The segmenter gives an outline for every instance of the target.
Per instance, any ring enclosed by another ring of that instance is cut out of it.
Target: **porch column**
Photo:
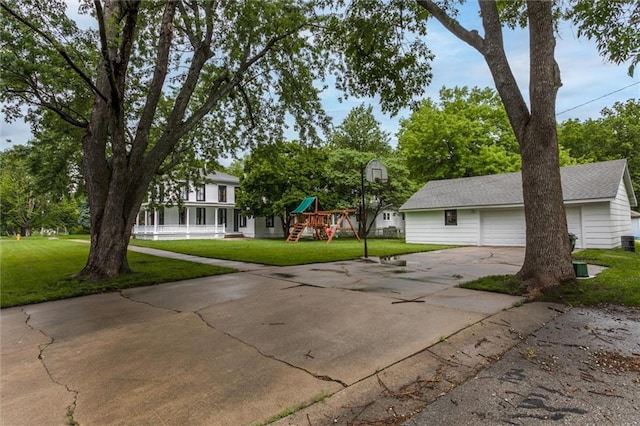
[[[214,210],[214,217],[215,229],[215,233],[218,233],[218,223],[219,225],[218,216],[218,207],[215,207]]]
[[[186,225],[186,234],[189,234],[189,221],[190,211],[189,207],[185,207]]]
[[[156,234],[157,234],[158,217],[158,213],[157,208],[154,207],[154,228],[153,233]]]
[[[148,224],[149,218],[148,211],[146,208],[144,211],[145,218],[144,223],[144,233],[146,234],[148,230]]]

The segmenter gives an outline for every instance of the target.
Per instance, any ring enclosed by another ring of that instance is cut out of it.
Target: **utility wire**
[[[567,109],[556,114],[556,116],[558,116],[565,113],[586,105],[608,96],[615,93],[619,92],[633,86],[640,84],[640,81],[639,81],[614,91],[608,93],[599,97],[586,102],[571,108]]]

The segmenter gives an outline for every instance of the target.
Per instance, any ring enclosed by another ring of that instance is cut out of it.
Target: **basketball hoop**
[[[381,161],[375,159],[368,162],[366,168],[365,176],[367,181],[371,182],[380,183],[384,183],[388,181],[387,169]]]

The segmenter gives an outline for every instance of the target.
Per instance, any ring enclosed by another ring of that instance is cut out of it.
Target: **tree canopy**
[[[419,35],[425,34],[424,19],[423,9],[394,0],[392,9],[382,0],[348,3],[328,1],[171,1],[155,2],[103,0],[84,3],[81,11],[96,21],[90,28],[80,28],[65,14],[66,2],[59,0],[37,0],[15,4],[0,0],[3,23],[0,39],[3,44],[0,72],[0,98],[8,118],[16,118],[24,105],[33,106],[26,117],[34,125],[43,125],[43,112],[49,109],[72,126],[82,129],[83,173],[90,206],[92,239],[88,262],[81,275],[96,280],[129,272],[126,250],[135,216],[155,175],[162,174],[191,157],[216,155],[228,150],[281,140],[289,116],[302,142],[314,141],[329,122],[320,104],[318,83],[334,75],[338,89],[356,96],[377,94],[385,111],[396,111],[418,94],[422,94],[430,77],[429,52]]]
[[[417,109],[413,111],[409,118],[401,121],[398,139],[399,148],[406,160],[413,179],[424,182],[434,180],[483,175],[515,171],[520,169],[520,158],[518,145],[503,105],[495,91],[489,88],[482,89],[478,88],[457,87],[452,89],[441,88],[439,103],[428,99],[424,100]]]
[[[281,223],[284,235],[288,235],[291,220],[289,215],[306,196],[317,196],[321,205],[326,206],[334,204],[333,194],[328,191],[330,184],[326,175],[324,165],[327,159],[327,153],[320,148],[303,146],[298,141],[280,141],[273,144],[258,146],[243,160],[244,170],[240,185],[240,190],[236,197],[237,206],[245,216],[276,216],[281,218]]]
[[[628,165],[636,195],[640,195],[640,101],[636,99],[630,99],[625,102],[616,102],[613,106],[605,108],[601,111],[601,118],[589,119],[583,121],[575,119],[567,120],[559,124],[559,139],[561,144],[568,149],[573,157],[579,158],[581,162],[604,161],[623,158],[627,159]]]
[[[91,214],[91,247],[88,262],[81,275],[96,280],[129,272],[126,249],[136,214],[154,177],[189,159],[216,154],[238,147],[281,140],[290,116],[301,142],[315,141],[328,124],[318,94],[329,77],[335,78],[337,89],[351,96],[377,96],[383,111],[394,113],[422,94],[431,79],[426,21],[432,18],[485,57],[521,153],[527,236],[525,264],[519,274],[534,290],[573,279],[560,182],[555,103],[561,75],[554,58],[556,24],[559,17],[572,17],[584,35],[600,40],[602,52],[612,61],[638,61],[637,0],[613,2],[479,1],[481,30],[465,28],[458,20],[458,2],[386,0],[350,1],[343,0],[205,1],[141,1],[99,0],[83,3],[82,11],[96,22],[88,28],[79,28],[66,14],[63,0],[33,0],[16,3],[0,0],[3,25],[0,31],[0,97],[7,118],[16,118],[28,106],[27,119],[34,125],[46,126],[45,111],[53,111],[60,119],[82,131],[82,168]],[[503,26],[527,25],[530,38],[530,76],[527,102],[514,77],[503,45]],[[629,31],[616,30],[619,21],[628,25]]]

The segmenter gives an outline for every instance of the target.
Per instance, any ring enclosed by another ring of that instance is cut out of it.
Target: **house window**
[[[166,196],[165,192],[165,188],[163,184],[161,184],[156,187],[157,194],[156,192],[156,200],[158,203],[162,203],[165,202]]]
[[[180,194],[181,200],[186,201],[190,200],[189,199],[189,187],[187,183],[185,186],[181,187],[181,192]]]
[[[196,201],[205,201],[205,186],[204,184],[199,186],[196,189]]]
[[[225,185],[219,185],[218,188],[218,201],[221,202],[227,202],[227,186]]]
[[[241,214],[239,216],[239,227],[243,227],[241,228],[247,227],[247,217]]]
[[[457,210],[445,210],[444,213],[445,221],[445,225],[450,226],[458,225],[457,224]]]
[[[266,216],[266,227],[269,228],[273,228],[275,225],[274,216],[272,215],[270,216]]]
[[[388,221],[391,220],[391,213],[385,212],[383,214],[383,219],[384,221]]]
[[[226,226],[227,224],[227,210],[225,209],[220,209],[218,213],[218,225],[222,225]]]
[[[206,209],[204,208],[197,208],[196,211],[196,224],[199,225],[205,225],[206,223]]]
[[[178,221],[179,225],[185,225],[186,223],[186,217],[187,209],[184,207],[182,207],[181,209],[180,207]]]

